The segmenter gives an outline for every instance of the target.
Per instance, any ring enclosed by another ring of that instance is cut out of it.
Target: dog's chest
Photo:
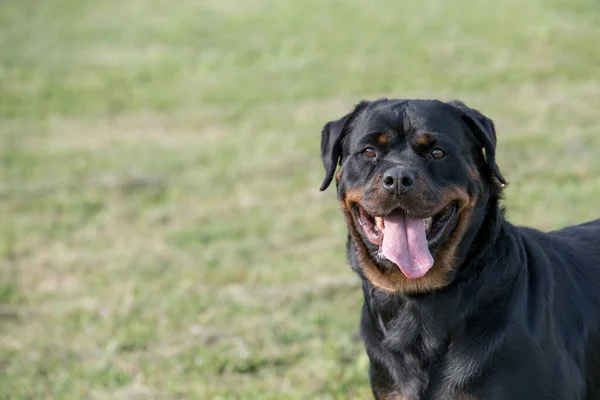
[[[382,388],[380,399],[421,400],[443,400],[462,399],[469,400],[473,398],[458,392],[450,377],[453,373],[454,366],[448,358],[448,338],[443,329],[435,324],[426,324],[421,320],[404,315],[393,319],[385,323],[381,319],[377,322],[382,332],[379,346],[382,357],[378,357],[386,374],[391,379],[386,388]]]

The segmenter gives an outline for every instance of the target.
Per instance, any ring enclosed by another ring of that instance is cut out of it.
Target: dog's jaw
[[[357,226],[357,220],[352,208],[357,204],[361,204],[363,195],[361,190],[345,190],[339,188],[340,205],[346,222],[350,239],[352,243],[351,247],[356,253],[356,257],[360,267],[360,273],[372,284],[377,287],[392,292],[397,292],[403,294],[413,294],[429,292],[442,288],[450,283],[455,273],[458,246],[463,236],[469,228],[470,222],[477,200],[474,195],[469,195],[466,190],[456,188],[446,189],[443,197],[448,204],[457,203],[457,221],[453,230],[448,236],[444,243],[440,245],[435,254],[433,267],[420,277],[412,279],[405,276],[399,268],[386,268],[379,257],[373,256],[364,237],[361,233],[361,228]]]

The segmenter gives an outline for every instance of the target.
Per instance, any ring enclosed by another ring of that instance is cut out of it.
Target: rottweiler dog
[[[430,400],[553,400],[600,399],[600,220],[545,233],[529,228],[514,226],[506,220],[500,201],[505,180],[496,162],[496,133],[493,121],[459,101],[383,99],[361,102],[348,115],[326,124],[322,131],[321,152],[326,174],[320,190],[325,190],[335,177],[339,203],[348,228],[347,255],[350,265],[361,278],[364,297],[360,330],[370,362],[369,375],[375,399]]]

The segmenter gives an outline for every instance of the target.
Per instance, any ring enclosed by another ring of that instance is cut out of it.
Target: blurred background
[[[0,9],[0,399],[369,399],[366,357],[357,332],[362,297],[358,280],[344,261],[345,228],[333,190],[318,192],[324,174],[319,155],[320,128],[328,121],[344,115],[358,100],[382,97],[458,98],[494,119],[497,125],[499,165],[510,182],[505,194],[509,220],[546,230],[600,217],[600,4],[590,0],[473,1],[461,0],[407,0],[403,1],[163,0],[3,0]]]

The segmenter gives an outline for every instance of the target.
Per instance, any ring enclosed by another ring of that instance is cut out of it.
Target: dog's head
[[[350,247],[357,271],[377,287],[404,293],[419,293],[441,288],[451,281],[475,234],[492,193],[499,194],[499,186],[506,183],[495,162],[496,135],[492,121],[459,101],[443,102],[435,100],[394,100],[383,99],[373,102],[362,102],[350,113],[338,120],[327,123],[322,131],[321,152],[326,174],[320,190],[325,190],[335,176],[340,204],[348,226]]]

